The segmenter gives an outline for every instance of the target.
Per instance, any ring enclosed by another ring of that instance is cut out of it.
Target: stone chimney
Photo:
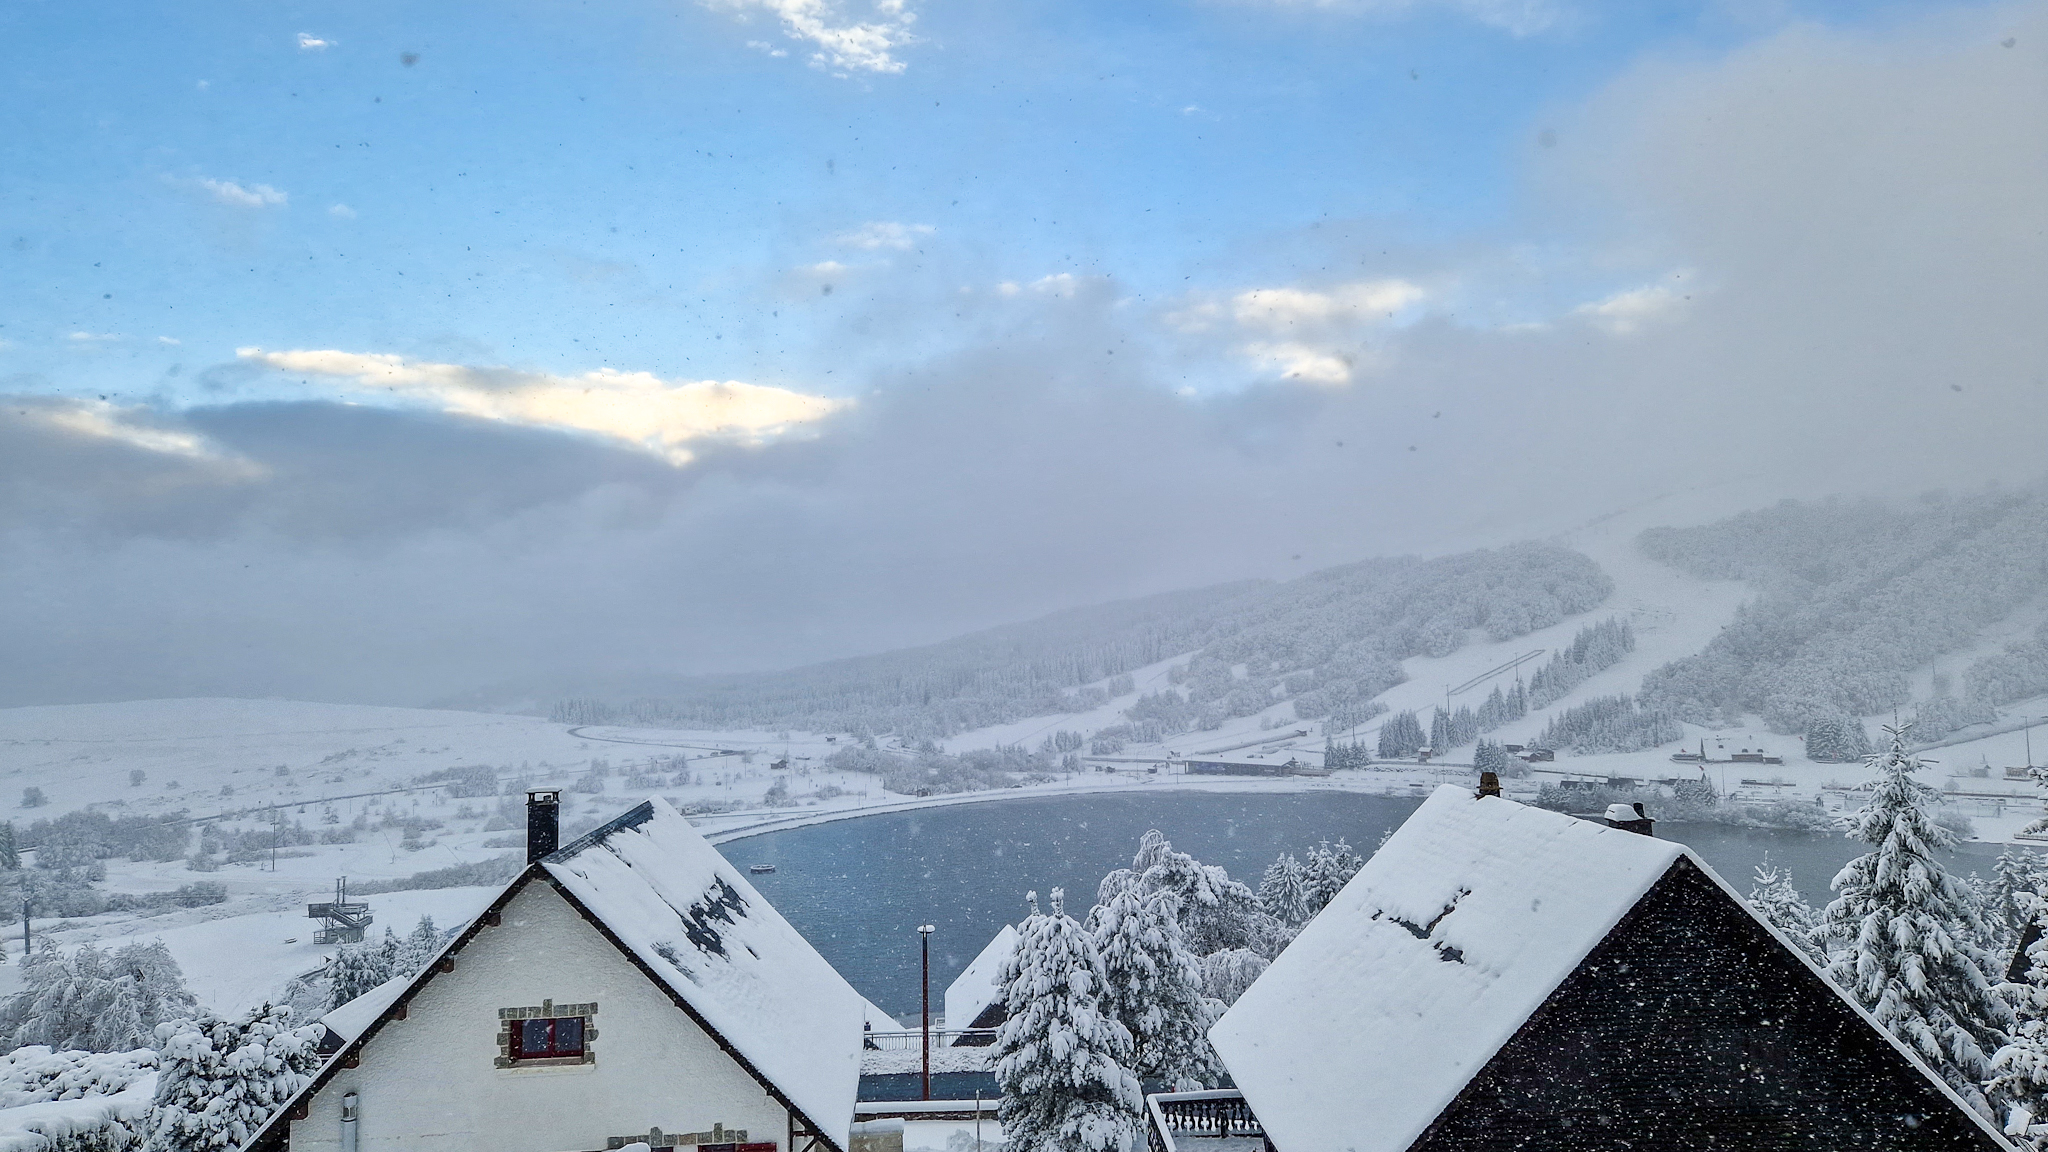
[[[558,848],[560,795],[559,790],[528,791],[527,863],[533,863],[553,853]]]

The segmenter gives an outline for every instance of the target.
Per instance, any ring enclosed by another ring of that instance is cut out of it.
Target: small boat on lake
[[[749,872],[753,874],[767,874],[776,872],[776,865],[769,863],[758,863],[749,866]]]

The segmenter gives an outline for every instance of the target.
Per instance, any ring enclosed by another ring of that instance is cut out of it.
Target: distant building
[[[529,797],[529,864],[420,974],[391,981],[326,1016],[328,1063],[244,1145],[244,1152],[444,1152],[461,1149],[598,1151],[643,1142],[656,1152],[846,1152],[860,1068],[866,1003],[681,815],[656,798],[556,851],[556,793]]]
[[[1006,924],[945,990],[943,1002],[945,1028],[950,1031],[999,1029],[1007,1018],[1005,991],[998,979],[1002,965],[1016,952],[1020,938],[1014,926]],[[993,1042],[993,1035],[975,1035],[955,1038],[955,1046],[987,1046]]]
[[[1277,1152],[1443,1152],[1472,1149],[2009,1150],[2000,1135],[1762,920],[1687,847],[1664,840],[1447,786],[1437,790],[1212,1028],[1210,1038]],[[1631,825],[1632,806],[1617,805],[1608,820]]]
[[[1185,771],[1190,774],[1277,777],[1330,775],[1327,770],[1291,758],[1283,763],[1255,761],[1187,760]]]

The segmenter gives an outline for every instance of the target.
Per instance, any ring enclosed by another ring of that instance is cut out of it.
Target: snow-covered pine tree
[[[1473,762],[1475,770],[1481,772],[1491,771],[1503,776],[1510,775],[1510,760],[1508,755],[1500,744],[1486,739],[1480,739],[1475,747]]]
[[[1957,836],[1934,823],[1924,808],[1939,795],[1910,776],[1921,764],[1906,748],[1907,725],[1885,728],[1889,748],[1868,761],[1876,776],[1870,802],[1855,818],[1849,834],[1875,847],[1846,865],[1832,882],[1838,897],[1825,909],[1824,926],[1830,940],[1830,974],[1835,983],[1855,996],[1884,1027],[1937,1071],[1966,1101],[1990,1114],[1980,1085],[1991,1075],[1990,1054],[2003,1045],[2014,1014],[1985,978],[1994,962],[1969,940],[1983,925],[1966,884],[1945,871],[1935,854],[1954,845]]]
[[[1991,1058],[1991,1077],[1984,1087],[2005,1126],[2006,1134],[2026,1148],[2038,1150],[2048,1143],[2048,1123],[2036,1124],[2036,1118],[2048,1122],[2048,936],[2028,947],[2024,977],[2020,982],[1999,984],[1997,990],[2014,1011],[2017,1021],[2006,1042]],[[2022,920],[2044,912],[2044,902],[2039,897],[2023,891],[2018,896]]]
[[[382,984],[394,975],[390,967],[391,961],[382,947],[366,943],[341,945],[327,967],[329,986],[329,1007],[338,1007]]]
[[[1258,898],[1261,908],[1281,924],[1291,928],[1304,924],[1310,916],[1302,866],[1291,853],[1283,853],[1264,871],[1258,891]]]
[[[2041,854],[2010,844],[1997,858],[1991,883],[1991,915],[1997,919],[2005,936],[2016,944],[2027,920],[2027,896],[2040,896],[2048,875]]]
[[[316,1024],[292,1029],[289,1009],[265,1003],[238,1020],[227,1020],[209,1011],[157,1028],[162,1069],[148,1123],[149,1133],[144,1152],[229,1152],[245,1143],[278,1107],[307,1082],[320,1061],[315,1049],[322,1030]]]
[[[1203,980],[1206,994],[1226,1007],[1234,1002],[1269,966],[1267,959],[1249,950],[1233,949],[1212,954],[1203,958]]]
[[[1996,981],[2002,977],[2018,938],[2008,933],[1998,911],[1998,898],[1994,883],[1973,871],[1962,880],[1978,913],[1978,927],[1967,932],[1967,938],[1985,952],[1991,966],[1986,969],[1987,978]]]
[[[1825,967],[1828,959],[1814,935],[1820,924],[1820,915],[1793,886],[1789,873],[1771,864],[1767,852],[1763,861],[1755,867],[1753,887],[1746,899],[1766,920],[1779,930],[1817,964]]]
[[[1096,904],[1107,905],[1129,887],[1146,894],[1165,890],[1177,896],[1180,923],[1191,950],[1201,955],[1229,948],[1266,945],[1278,935],[1260,907],[1255,893],[1247,886],[1230,878],[1224,868],[1203,864],[1189,854],[1175,850],[1162,833],[1155,829],[1143,835],[1131,868],[1112,871],[1099,885]]]
[[[1418,748],[1428,741],[1413,710],[1394,714],[1383,721],[1379,730],[1377,751],[1380,759],[1404,759],[1413,755]]]
[[[1219,1079],[1217,1060],[1206,1039],[1206,1030],[1214,1021],[1203,993],[1201,961],[1188,949],[1180,929],[1172,893],[1159,892],[1146,897],[1128,889],[1110,904],[1097,906],[1091,914],[1090,932],[1104,965],[1103,1008],[1129,1032],[1133,1044],[1127,1066],[1138,1078],[1173,1085],[1189,1079],[1206,1085]]]
[[[1309,914],[1311,918],[1328,904],[1364,864],[1364,859],[1341,837],[1334,846],[1326,840],[1307,850],[1304,871],[1305,897]]]
[[[415,927],[399,945],[392,975],[410,975],[419,972],[439,951],[443,942],[442,935],[429,915],[423,915]]]
[[[1103,1005],[1104,964],[1087,931],[1064,911],[1062,889],[1052,890],[1050,914],[1038,911],[1035,892],[1027,897],[1033,912],[1020,927],[1020,944],[999,970],[1008,1014],[996,1043],[996,1076],[1002,1095],[997,1112],[1009,1152],[1134,1152],[1140,1141],[1141,1085],[1125,1066],[1130,1057],[1131,1036]]]
[[[196,1001],[184,985],[180,968],[160,941],[129,944],[109,954],[84,944],[67,954],[45,947],[24,960],[23,988],[0,1007],[0,1037],[8,1047],[45,1043],[58,1050],[125,1051],[150,1045],[156,1025],[196,1010]]]
[[[1457,743],[1452,727],[1451,718],[1441,709],[1436,709],[1433,714],[1430,730],[1430,746],[1434,754],[1441,755]]]

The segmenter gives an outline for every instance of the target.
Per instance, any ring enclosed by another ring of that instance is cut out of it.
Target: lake
[[[743,839],[720,848],[736,865],[773,864],[777,872],[749,878],[858,990],[890,1013],[913,1020],[919,1009],[919,923],[937,925],[932,941],[932,1009],[937,1013],[944,989],[1000,928],[1027,915],[1025,893],[1037,890],[1043,907],[1055,886],[1067,889],[1069,914],[1084,917],[1102,876],[1129,863],[1142,833],[1157,827],[1179,848],[1256,889],[1262,870],[1283,850],[1299,855],[1319,840],[1344,838],[1365,855],[1416,809],[1421,799],[1329,791],[1259,794],[1164,790],[1148,793],[1022,798],[862,817]],[[1688,844],[1740,892],[1749,891],[1754,866],[1766,855],[1789,872],[1807,900],[1822,905],[1835,872],[1866,847],[1841,836],[1708,825],[1659,824],[1658,835]],[[1960,849],[1958,870],[1989,873],[1998,846],[1973,844]]]

